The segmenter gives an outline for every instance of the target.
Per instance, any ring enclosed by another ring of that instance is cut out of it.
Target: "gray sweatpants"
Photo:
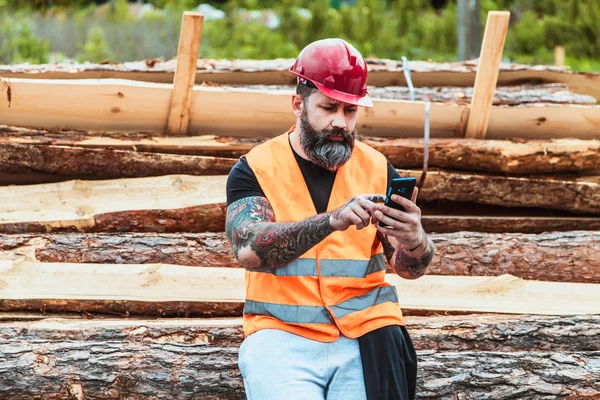
[[[299,399],[322,400],[365,400],[366,396],[360,351],[357,339],[350,339],[341,335],[335,342],[329,343],[318,342],[280,330],[264,329],[248,336],[241,345],[239,353],[239,366],[243,376],[247,400],[294,400]]]

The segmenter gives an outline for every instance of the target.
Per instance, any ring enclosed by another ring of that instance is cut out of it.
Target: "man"
[[[289,71],[298,77],[297,93],[291,97],[296,123],[289,131],[254,148],[232,168],[227,184],[228,205],[226,231],[236,257],[246,270],[246,301],[244,311],[244,332],[246,337],[240,349],[239,362],[248,399],[378,399],[413,398],[416,378],[416,354],[405,328],[395,289],[385,282],[384,253],[396,273],[407,279],[416,279],[424,274],[434,252],[434,246],[421,227],[420,210],[415,204],[417,189],[411,201],[393,197],[407,212],[397,211],[382,205],[389,182],[399,175],[382,154],[355,139],[359,106],[370,107],[372,102],[367,92],[367,67],[361,53],[342,39],[326,39],[307,45]],[[388,228],[379,227],[378,221],[384,222]]]

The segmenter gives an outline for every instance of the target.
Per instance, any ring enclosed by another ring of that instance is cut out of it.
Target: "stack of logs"
[[[174,65],[153,61],[138,65],[8,67],[1,71],[3,96],[0,111],[0,245],[0,399],[243,399],[243,385],[237,366],[237,349],[243,339],[240,320],[244,298],[243,271],[236,262],[224,233],[226,175],[241,154],[294,124],[289,101],[293,81],[285,70],[294,60],[238,61],[236,66],[200,59],[187,135],[164,134]],[[471,98],[474,73],[471,65],[415,64],[416,102],[408,102],[400,65],[371,59],[370,90],[377,106],[360,116],[360,139],[381,151],[403,176],[419,176],[424,154],[422,100],[432,101],[429,169],[418,201],[423,213],[423,224],[438,247],[427,277],[408,282],[388,273],[389,282],[397,286],[406,320],[420,358],[418,398],[505,399],[600,398],[600,177],[600,106],[600,76],[572,74],[543,67],[503,66],[496,92],[488,140],[464,139],[463,116]]]

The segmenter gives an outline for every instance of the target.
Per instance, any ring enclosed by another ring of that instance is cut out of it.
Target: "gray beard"
[[[303,150],[311,161],[315,164],[330,171],[335,171],[350,159],[354,146],[356,131],[348,132],[340,128],[334,128],[330,130],[325,130],[317,131],[309,122],[306,112],[303,110],[300,121],[301,136],[300,141]],[[343,135],[344,141],[333,141],[328,138],[339,135]]]

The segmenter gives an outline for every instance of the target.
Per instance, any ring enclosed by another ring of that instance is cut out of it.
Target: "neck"
[[[306,153],[304,151],[302,147],[300,142],[300,138],[302,133],[300,127],[300,121],[297,121],[296,127],[294,131],[290,133],[289,137],[291,146],[294,151],[305,160],[310,160]]]

